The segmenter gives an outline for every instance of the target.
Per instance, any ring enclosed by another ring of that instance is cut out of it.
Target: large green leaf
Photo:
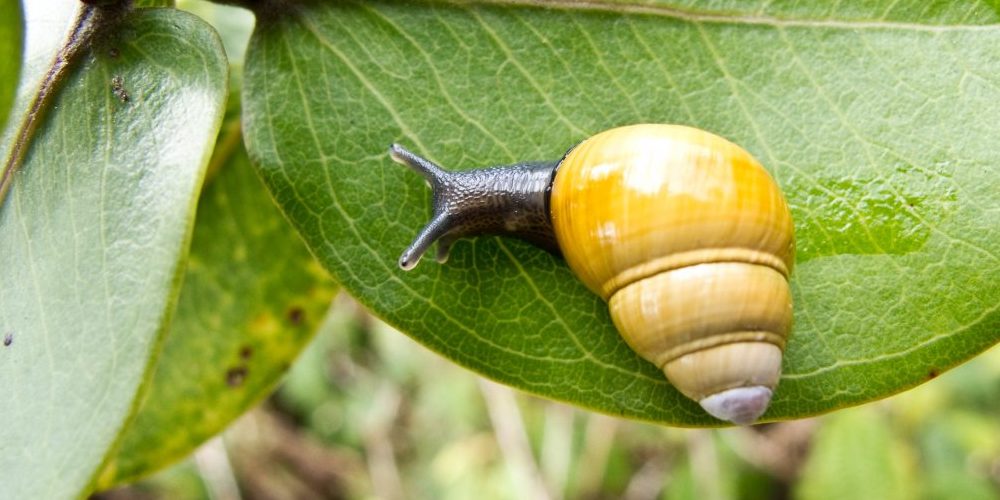
[[[319,266],[277,209],[251,167],[241,143],[237,120],[235,128],[222,138],[212,163],[223,163],[201,196],[184,285],[178,303],[176,316],[166,339],[149,394],[121,444],[117,457],[109,463],[98,488],[103,488],[147,474],[180,459],[267,395],[314,333],[333,297],[334,289],[325,271]]]
[[[169,10],[140,10],[95,23],[92,49],[81,52],[62,83],[49,88],[55,91],[23,159],[0,210],[0,331],[7,340],[0,349],[0,402],[4,419],[0,429],[0,481],[5,498],[63,498],[84,495],[133,412],[157,353],[177,296],[203,174],[220,122],[226,94],[226,63],[218,38],[208,26],[189,14]],[[52,30],[53,26],[40,21],[37,29]],[[35,85],[34,75],[26,73],[27,85]],[[5,145],[2,157],[7,158],[11,147]]]
[[[801,417],[887,396],[928,379],[984,350],[1000,338],[1000,195],[1000,131],[993,122],[1000,111],[1000,34],[996,13],[939,2],[930,11],[896,9],[895,2],[839,2],[837,7],[767,7],[767,2],[732,2],[717,10],[674,9],[665,3],[560,3],[555,10],[517,3],[305,3],[262,12],[247,55],[244,98],[247,144],[273,194],[320,260],[350,292],[381,316],[427,346],[480,373],[521,389],[610,413],[680,425],[710,425],[716,423],[672,389],[656,369],[629,351],[610,323],[605,305],[577,282],[561,260],[521,242],[491,237],[458,242],[447,265],[425,262],[408,274],[396,268],[396,258],[428,217],[429,193],[422,178],[390,162],[385,147],[396,140],[452,169],[555,157],[590,134],[618,125],[643,122],[685,123],[716,132],[746,147],[769,168],[785,191],[795,216],[799,254],[793,278],[796,324],[786,354],[783,379],[765,420]]]

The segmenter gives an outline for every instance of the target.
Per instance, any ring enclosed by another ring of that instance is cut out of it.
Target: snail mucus
[[[703,130],[680,125],[642,124],[609,129],[576,144],[559,161],[522,163],[462,171],[448,171],[396,144],[389,148],[392,159],[424,175],[433,190],[433,216],[398,260],[401,267],[409,271],[436,240],[438,262],[446,261],[451,243],[468,235],[497,234],[521,238],[564,257],[576,276],[609,304],[611,318],[624,340],[643,358],[655,364],[681,393],[696,401],[713,417],[743,425],[754,423],[766,410],[780,376],[782,353],[793,321],[789,277],[794,261],[794,228],[789,208],[774,179],[748,152],[727,140]]]

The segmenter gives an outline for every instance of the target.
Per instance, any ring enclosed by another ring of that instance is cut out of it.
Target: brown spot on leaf
[[[245,345],[240,348],[239,353],[240,358],[244,360],[248,360],[253,354],[253,349],[250,345]]]
[[[120,75],[115,75],[111,81],[111,86],[113,94],[123,103],[128,102],[130,98],[125,86],[124,78]]]
[[[935,378],[939,375],[939,371],[935,369],[931,369],[928,373],[928,380],[931,380]]]
[[[13,342],[13,333],[8,333],[4,336],[3,345],[6,346],[10,346]]]
[[[289,321],[293,326],[297,326],[301,325],[304,320],[305,313],[303,309],[296,306],[291,308],[287,312],[287,317]]]
[[[242,365],[233,367],[227,370],[226,375],[226,382],[229,387],[239,387],[244,383],[248,373],[248,368]]]

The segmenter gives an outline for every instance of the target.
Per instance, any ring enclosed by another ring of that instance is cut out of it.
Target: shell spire
[[[706,397],[699,401],[703,409],[714,417],[740,425],[751,425],[767,410],[774,391],[764,386],[750,386],[730,389]]]

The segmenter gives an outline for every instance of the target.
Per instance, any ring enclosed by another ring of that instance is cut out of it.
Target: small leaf
[[[311,339],[333,297],[334,286],[278,211],[252,169],[239,140],[238,120],[233,131],[221,140],[215,160],[224,164],[202,194],[186,274],[175,317],[147,397],[122,442],[118,455],[108,466],[98,487],[102,489],[146,475],[183,457],[269,394],[303,347]],[[236,142],[226,153],[228,141]]]
[[[44,116],[0,208],[0,331],[13,337],[10,344],[0,348],[0,406],[5,410],[0,431],[0,470],[4,495],[13,498],[65,498],[85,495],[137,403],[176,300],[203,174],[220,122],[226,94],[226,65],[220,42],[209,27],[191,15],[171,10],[138,10],[126,14],[102,36],[92,50],[81,53]]]
[[[347,290],[384,319],[432,349],[480,373],[523,390],[613,414],[680,425],[717,425],[696,406],[673,390],[654,366],[639,359],[617,336],[604,304],[577,282],[562,261],[521,242],[490,237],[458,241],[446,266],[427,261],[408,274],[395,267],[397,257],[428,217],[429,193],[422,179],[388,160],[387,144],[398,141],[450,169],[556,158],[588,135],[619,125],[646,122],[682,123],[710,130],[743,145],[770,169],[786,193],[795,217],[799,253],[793,281],[796,322],[784,360],[784,375],[766,420],[802,417],[888,396],[931,378],[996,343],[1000,334],[1000,196],[1000,132],[991,119],[1000,113],[1000,32],[995,11],[950,3],[930,12],[913,2],[839,2],[838,6],[733,2],[733,12],[677,3],[624,1],[604,4],[559,3],[551,10],[521,3],[308,3],[260,12],[246,60],[245,105],[248,148],[275,198],[318,258]]]
[[[230,70],[231,81],[239,79],[242,75],[242,66],[246,48],[254,23],[253,13],[245,9],[222,3],[209,2],[202,0],[183,0],[178,3],[178,7],[198,16],[215,27],[221,38],[230,64]]]

